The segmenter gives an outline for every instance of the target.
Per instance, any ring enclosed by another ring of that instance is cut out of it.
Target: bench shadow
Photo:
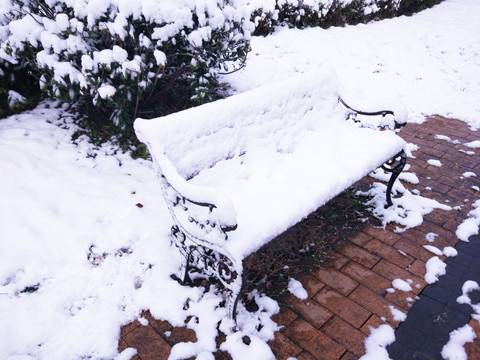
[[[290,278],[295,278],[311,273],[325,265],[329,258],[329,250],[334,249],[337,244],[347,240],[351,235],[359,232],[369,226],[381,226],[381,222],[371,214],[365,205],[366,198],[355,195],[360,190],[365,190],[369,179],[360,181],[331,200],[304,219],[246,258],[243,263],[245,280],[242,301],[248,310],[254,311],[256,306],[249,298],[248,294],[255,289],[282,304],[288,295],[288,283]]]

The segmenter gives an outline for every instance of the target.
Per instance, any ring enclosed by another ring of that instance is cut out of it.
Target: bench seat
[[[295,144],[289,144],[289,148],[282,151],[271,145],[252,149],[244,155],[216,163],[213,167],[204,170],[189,181],[196,185],[209,186],[221,191],[232,200],[236,213],[237,229],[229,234],[228,239],[224,245],[231,255],[240,260],[246,257],[266,243],[292,226],[353,184],[392,158],[404,148],[405,142],[393,133],[353,127],[341,117],[334,127],[328,122],[307,133],[295,138]]]

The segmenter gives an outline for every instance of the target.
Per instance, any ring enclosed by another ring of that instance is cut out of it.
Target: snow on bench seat
[[[292,226],[400,152],[404,146],[404,141],[392,133],[384,133],[369,129],[355,129],[344,120],[338,124],[325,124],[312,131],[292,139],[295,143],[290,145],[288,150],[281,151],[272,144],[263,147],[252,149],[244,155],[225,161],[220,161],[213,167],[200,172],[191,182],[196,185],[211,186],[222,191],[231,199],[236,210],[237,229],[229,234],[226,246],[232,256],[242,260],[266,243]]]
[[[236,297],[241,288],[242,260],[353,184],[397,155],[405,148],[405,142],[393,132],[359,127],[345,120],[351,111],[339,101],[341,87],[332,69],[326,66],[318,71],[256,89],[221,100],[152,120],[137,119],[134,126],[139,139],[147,145],[158,167],[166,200],[176,224],[172,232],[177,246],[186,258],[185,274],[188,279],[188,266],[207,262],[204,247],[220,253],[214,260],[225,264],[213,271]],[[209,208],[206,215],[196,208]],[[386,116],[382,121],[394,121]],[[235,316],[235,305],[231,311]]]

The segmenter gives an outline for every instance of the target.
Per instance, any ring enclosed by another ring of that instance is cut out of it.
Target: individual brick
[[[309,299],[305,300],[301,300],[293,296],[289,296],[286,300],[286,302],[290,308],[296,312],[304,319],[317,328],[319,328],[328,321],[333,314],[328,310],[322,306],[318,303]]]
[[[281,306],[280,308],[280,312],[272,316],[272,320],[280,326],[285,327],[286,327],[292,323],[292,322],[298,318],[298,315],[287,307],[285,306]]]
[[[351,292],[357,287],[358,283],[340,272],[334,269],[330,268],[321,268],[313,272],[313,275],[322,282],[338,291],[339,292],[344,295],[347,295]]]
[[[381,318],[385,318],[388,322],[394,325],[398,325],[398,321],[393,320],[393,317],[390,310],[389,306],[393,305],[391,302],[369,289],[364,286],[360,285],[355,291],[350,294],[349,299],[353,301],[362,307]]]
[[[167,340],[169,344],[173,345],[182,342],[196,342],[197,340],[196,336],[195,331],[186,327],[174,327],[170,335]]]
[[[370,226],[364,229],[364,231],[368,234],[377,239],[390,245],[395,243],[400,237],[400,235],[387,231],[385,229],[373,227],[374,226]]]
[[[277,359],[287,359],[293,357],[295,357],[302,352],[302,349],[295,344],[284,335],[280,332],[276,332],[274,340],[273,340],[268,343],[271,349],[275,355]]]
[[[133,331],[137,328],[141,326],[143,326],[136,320],[134,321],[129,323],[121,328],[121,337],[122,337],[129,333]]]
[[[374,314],[372,314],[369,318],[362,326],[359,331],[361,331],[368,336],[369,335],[370,335],[372,329],[376,329],[377,328],[381,325],[386,323],[381,318]]]
[[[309,274],[305,274],[301,276],[296,279],[301,282],[302,285],[307,292],[310,298],[311,297],[312,297],[326,285],[313,276]]]
[[[426,272],[426,264],[425,262],[418,259],[414,261],[414,262],[408,269],[409,272],[417,276],[418,277],[423,279]]]
[[[378,256],[371,253],[362,247],[361,247],[350,242],[341,242],[335,247],[336,251],[349,258],[352,259],[368,268],[372,267],[377,263],[380,258]]]
[[[358,233],[353,235],[349,237],[349,240],[353,243],[359,246],[362,246],[369,242],[372,238],[372,236],[364,232],[358,232]]]
[[[391,281],[387,279],[375,272],[361,265],[354,261],[350,261],[349,263],[344,266],[341,270],[343,273],[356,281],[364,285],[378,293],[383,294],[387,288],[391,286]]]
[[[118,352],[121,352],[130,347],[130,345],[122,338],[121,337],[118,345]]]
[[[364,344],[365,335],[360,331],[335,315],[321,330],[329,337],[334,340],[341,345],[354,354],[358,357],[365,353]]]
[[[298,319],[285,330],[284,334],[304,349],[306,349],[315,359],[324,360],[337,360],[341,358],[345,352],[345,348],[338,344],[320,331],[302,319]]]
[[[341,268],[344,264],[348,262],[349,260],[347,257],[339,253],[334,250],[330,250],[327,255],[328,257],[326,262],[323,267],[329,268],[333,268],[337,270]]]
[[[394,244],[395,248],[404,252],[411,256],[426,262],[432,257],[432,253],[427,250],[422,246],[405,238],[402,238]],[[429,243],[425,239],[425,244]]]
[[[148,326],[141,326],[130,332],[124,336],[124,339],[129,346],[138,349],[138,356],[143,359],[150,359],[167,360],[171,351],[171,346],[159,335],[155,331],[151,326],[147,325]]]
[[[414,260],[413,256],[407,255],[403,255],[396,249],[392,246],[378,240],[374,239],[365,245],[365,248],[385,259],[404,268],[408,267]]]
[[[393,292],[388,292],[385,294],[385,298],[389,301],[393,303],[399,310],[406,312],[408,312],[416,300],[417,296],[417,295],[412,292],[406,292],[395,289],[395,291]]]
[[[444,230],[452,232],[454,233],[461,222],[459,222],[455,219],[451,219],[447,220],[443,225],[443,229],[446,229]]]
[[[443,227],[443,226],[450,218],[450,212],[446,211],[436,210],[428,214],[424,215],[424,221],[429,221],[435,224],[436,225]],[[445,191],[447,192],[450,190],[449,188]],[[428,193],[426,195],[428,198]]]
[[[392,281],[398,278],[406,281],[409,279],[413,280],[411,285],[412,290],[415,294],[419,294],[423,288],[426,284],[425,280],[402,268],[386,260],[382,259],[374,268],[373,271],[383,275],[388,279]]]
[[[336,315],[358,328],[370,317],[371,313],[364,308],[348,298],[330,288],[326,287],[319,292],[314,298],[319,303]]]

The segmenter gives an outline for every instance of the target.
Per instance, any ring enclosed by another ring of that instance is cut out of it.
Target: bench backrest
[[[318,71],[256,89],[221,100],[152,120],[136,119],[135,130],[140,140],[148,145],[150,150],[157,155],[163,153],[172,163],[180,175],[186,179],[193,177],[203,169],[210,167],[219,161],[241,155],[253,146],[272,145],[272,135],[278,151],[288,151],[289,143],[298,134],[315,127],[321,120],[336,121],[345,121],[344,110],[339,111],[338,96],[339,85],[336,75],[331,67],[326,66]]]

